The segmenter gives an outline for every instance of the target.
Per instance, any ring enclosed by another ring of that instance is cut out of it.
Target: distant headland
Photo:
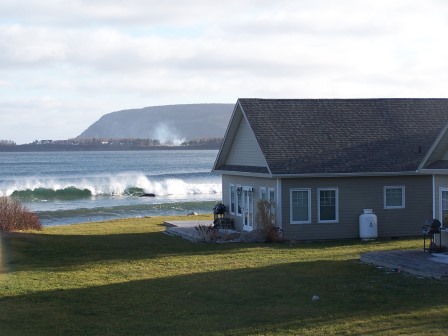
[[[18,145],[12,140],[0,140],[0,152],[54,151],[108,151],[131,150],[155,150],[180,149],[184,150],[201,149],[219,149],[234,108],[234,104],[181,104],[177,105],[156,106],[125,110],[109,113],[104,115],[76,137],[68,140],[36,140],[31,143]]]

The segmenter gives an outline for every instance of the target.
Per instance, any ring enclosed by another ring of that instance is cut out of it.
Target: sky
[[[197,103],[235,103],[238,98],[333,98],[448,97],[448,1],[438,0],[193,0],[186,1],[158,0],[1,0],[0,5],[0,140],[12,140],[19,144],[46,139],[67,139],[76,137],[103,115],[114,111],[150,106]]]

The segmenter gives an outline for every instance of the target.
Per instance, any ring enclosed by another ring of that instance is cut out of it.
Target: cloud
[[[448,3],[437,0],[362,0],[342,0],[337,2],[326,0],[279,1],[231,0],[221,3],[202,0],[182,1],[155,1],[133,0],[127,1],[47,0],[5,1],[0,2],[0,107],[0,139],[5,137],[24,142],[42,138],[65,138],[77,135],[105,113],[122,109],[164,104],[221,102],[232,103],[239,97],[286,97],[290,98],[325,97],[446,97],[447,49],[443,43],[448,26]],[[40,121],[48,127],[31,127]],[[22,127],[17,127],[17,120],[22,120]]]

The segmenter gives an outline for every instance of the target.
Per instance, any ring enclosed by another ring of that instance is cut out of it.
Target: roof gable
[[[403,172],[416,171],[427,153],[448,122],[448,99],[239,99],[238,103],[252,130],[272,174],[337,174]]]
[[[247,120],[243,114],[239,105],[237,104],[233,115],[229,124],[223,144],[217,158],[215,165],[214,170],[219,170],[234,171],[250,173],[260,173],[265,174],[269,173],[266,161],[255,136]]]
[[[227,157],[226,164],[231,165],[260,166],[266,167],[267,165],[260,148],[258,144],[254,134],[245,118],[241,118],[240,122],[231,147]]]

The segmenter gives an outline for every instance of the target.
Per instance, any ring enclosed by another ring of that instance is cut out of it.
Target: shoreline
[[[208,213],[196,213],[195,215],[191,214],[167,215],[161,215],[133,217],[128,217],[109,219],[90,221],[71,223],[50,225],[42,224],[43,230],[50,228],[63,227],[81,225],[88,224],[103,223],[107,223],[125,221],[138,220],[151,219],[155,219],[161,218],[162,222],[167,218],[185,218],[185,220],[202,220],[197,217],[209,217],[213,219],[213,212]]]
[[[159,221],[162,226],[166,220],[187,221],[192,221],[213,220],[213,212],[209,213],[198,213],[195,215],[183,214],[185,215],[165,215],[167,216],[159,215],[154,216],[132,217],[119,218],[104,220],[83,222],[67,224],[59,224],[47,226],[43,226],[41,231],[32,230],[26,231],[10,231],[11,233],[18,232],[43,232],[48,229],[57,228],[73,228],[80,225],[101,225],[108,224],[122,224],[126,222],[140,221],[149,220]],[[0,234],[6,233],[1,231],[0,231]]]
[[[75,145],[41,144],[36,145],[32,144],[23,144],[25,145],[5,146],[0,146],[0,152],[69,152],[92,151],[148,151],[171,150],[219,150],[218,146],[209,145],[187,146],[167,146],[163,145],[159,146],[141,147],[126,145]]]

